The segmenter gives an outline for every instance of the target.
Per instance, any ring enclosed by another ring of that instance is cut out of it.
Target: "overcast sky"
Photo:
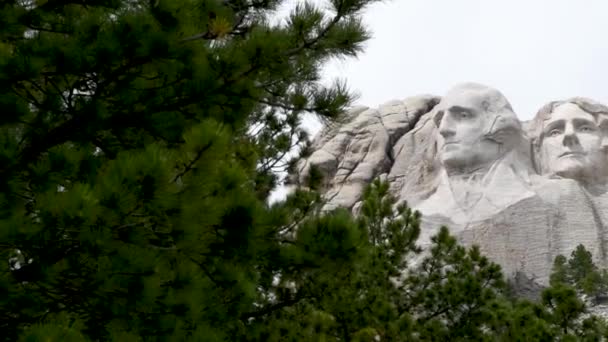
[[[473,81],[493,86],[505,94],[522,120],[530,119],[543,104],[549,101],[574,96],[585,96],[608,103],[607,79],[608,67],[608,0],[393,0],[373,5],[365,13],[365,22],[374,34],[364,52],[356,59],[331,63],[326,69],[327,80],[337,77],[346,79],[351,88],[361,95],[358,104],[374,107],[387,101],[425,93],[442,95],[452,86],[460,82]],[[292,5],[303,0],[291,0]],[[314,0],[322,5],[324,0]]]

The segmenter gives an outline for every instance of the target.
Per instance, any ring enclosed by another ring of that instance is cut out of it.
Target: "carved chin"
[[[469,169],[473,169],[479,167],[488,163],[496,161],[499,157],[494,153],[482,153],[478,150],[460,149],[456,149],[449,151],[444,151],[440,156],[440,160],[444,167],[448,168]],[[487,152],[495,152],[493,151],[484,151]]]
[[[573,158],[562,158],[557,162],[553,171],[557,175],[564,178],[577,179],[581,179],[585,177],[589,173],[585,164],[581,161],[577,159]]]

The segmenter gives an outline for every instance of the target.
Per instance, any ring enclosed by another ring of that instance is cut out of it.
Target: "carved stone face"
[[[602,140],[601,147],[605,154],[608,155],[608,115],[600,114],[597,118],[598,125],[600,129],[602,136]]]
[[[498,114],[502,109],[516,117],[512,112],[508,103],[502,95],[493,89],[481,86],[475,86],[471,88],[462,87],[453,90],[444,97],[438,106],[438,110],[435,120],[439,133],[437,149],[440,161],[448,170],[456,170],[466,172],[470,172],[483,167],[495,161],[506,153],[493,134],[494,129],[503,130],[499,127],[513,126],[509,120]]]
[[[594,116],[586,112],[573,103],[565,103],[555,108],[548,119],[543,122],[542,141],[540,148],[540,157],[543,173],[555,174],[567,178],[589,181],[595,177],[607,167],[605,155],[602,150],[602,145],[608,143],[602,134],[600,125],[606,126],[608,122],[598,125]]]

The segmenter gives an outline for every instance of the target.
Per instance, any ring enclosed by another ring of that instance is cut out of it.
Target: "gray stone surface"
[[[592,100],[577,98],[549,103],[543,107],[533,121],[520,123],[505,96],[495,89],[474,83],[457,85],[441,98],[427,95],[389,102],[375,109],[361,107],[351,110],[342,124],[326,127],[313,144],[314,152],[308,159],[300,161],[298,179],[304,182],[311,164],[318,166],[325,178],[324,191],[326,211],[341,206],[356,211],[364,189],[373,179],[379,177],[389,180],[392,194],[423,214],[420,244],[425,247],[441,225],[447,225],[452,233],[465,245],[478,245],[485,254],[502,266],[505,274],[532,289],[547,284],[553,260],[559,253],[568,256],[578,244],[585,244],[601,267],[608,267],[608,108]]]

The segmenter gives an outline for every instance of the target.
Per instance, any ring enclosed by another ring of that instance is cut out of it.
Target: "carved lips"
[[[581,157],[585,155],[585,153],[577,151],[567,151],[561,154],[560,154],[558,158],[567,157]]]
[[[456,141],[450,141],[448,142],[444,142],[442,148],[445,148],[449,146],[450,145],[456,145],[460,142]]]

